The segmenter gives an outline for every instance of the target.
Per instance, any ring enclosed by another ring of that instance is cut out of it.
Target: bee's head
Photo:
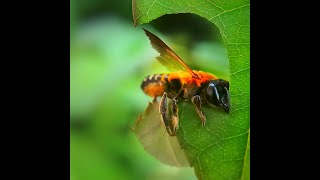
[[[229,113],[230,111],[230,107],[229,88],[229,82],[221,79],[217,80],[214,80],[209,82],[206,88],[206,93],[205,91],[206,98],[208,103],[223,108],[225,112]]]

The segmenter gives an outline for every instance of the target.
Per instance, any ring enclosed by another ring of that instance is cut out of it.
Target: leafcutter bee
[[[193,103],[200,118],[203,126],[205,126],[206,121],[206,117],[200,106],[207,104],[222,108],[225,112],[229,113],[230,111],[229,82],[218,77],[210,73],[191,69],[185,62],[158,37],[147,30],[143,29],[151,42],[152,47],[160,53],[160,56],[156,57],[160,63],[172,71],[171,73],[163,74],[155,74],[147,76],[142,82],[141,87],[144,93],[156,99],[159,96],[163,97],[160,99],[159,111],[161,118],[165,125],[167,131],[170,136],[175,136],[179,126],[178,107],[178,101],[190,101]],[[170,107],[168,107],[167,97],[171,100]]]

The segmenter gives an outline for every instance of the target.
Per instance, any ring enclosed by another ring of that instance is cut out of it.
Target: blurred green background
[[[154,59],[158,54],[151,46],[141,27],[133,27],[131,0],[70,0],[70,7],[70,121],[70,180],[113,179],[196,179],[192,168],[179,168],[171,167],[161,163],[145,151],[131,130],[131,128],[139,114],[143,112],[152,99],[144,94],[140,88],[141,81],[150,74],[169,72]],[[217,28],[206,20],[195,15],[187,14],[166,15],[148,24],[143,26],[160,37],[173,49],[194,69],[199,69],[213,73],[228,80],[229,65],[227,59],[227,53]]]

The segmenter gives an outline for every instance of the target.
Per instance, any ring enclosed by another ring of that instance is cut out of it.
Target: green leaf
[[[190,164],[194,167],[196,175],[200,179],[250,179],[249,173],[250,171],[250,151],[249,136],[250,120],[249,116],[250,112],[250,60],[249,56],[250,52],[250,22],[249,18],[250,14],[250,0],[231,0],[229,1],[221,0],[133,0],[133,17],[135,25],[140,25],[151,21],[165,14],[190,13],[196,14],[207,19],[218,27],[223,38],[224,43],[227,49],[230,66],[230,93],[232,109],[230,114],[226,114],[221,110],[216,108],[202,107],[207,117],[207,123],[206,127],[202,127],[198,116],[194,108],[191,103],[179,103],[180,112],[180,128],[177,135],[178,140],[183,147]]]

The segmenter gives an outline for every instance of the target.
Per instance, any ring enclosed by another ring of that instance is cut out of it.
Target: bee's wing
[[[198,77],[186,63],[173,51],[159,38],[155,35],[148,31],[143,28],[142,28],[145,32],[146,34],[149,38],[151,42],[152,47],[160,53],[160,56],[156,57],[159,62],[170,70],[172,71],[179,70],[185,71],[190,73],[193,77],[197,78]]]

